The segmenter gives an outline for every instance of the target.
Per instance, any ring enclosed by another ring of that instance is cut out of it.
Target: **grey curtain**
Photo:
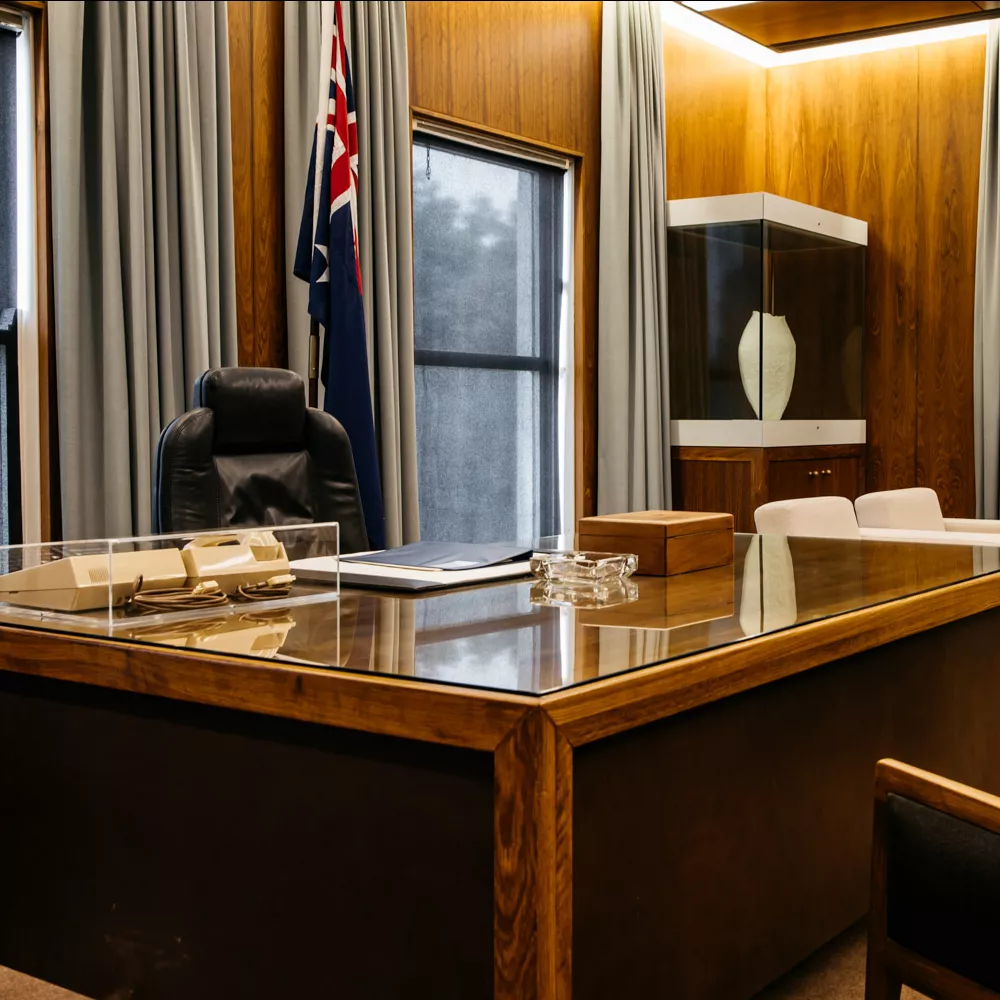
[[[52,162],[51,175],[59,438],[63,537],[78,538],[149,532],[151,463],[161,428],[188,406],[194,377],[210,367],[237,363],[228,41],[226,3],[64,2],[49,5],[49,56]]]
[[[976,263],[974,333],[974,417],[977,502],[977,517],[1000,518],[1000,26],[993,22],[988,31],[983,114]]]
[[[658,2],[605,2],[603,4],[601,127],[601,187],[598,288],[598,513],[670,508],[669,380],[668,375],[664,137],[661,23]]]
[[[387,546],[395,546],[419,539],[415,405],[411,156],[405,4],[400,2],[344,2],[343,8],[357,112],[359,151],[359,247],[374,410],[384,503]],[[306,285],[291,275],[316,113],[322,7],[333,7],[317,2],[285,3],[285,183],[289,366],[307,375],[309,322]]]

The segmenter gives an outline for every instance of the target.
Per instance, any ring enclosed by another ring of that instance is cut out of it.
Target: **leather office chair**
[[[153,525],[156,532],[165,533],[237,527],[339,521],[341,552],[363,551],[369,547],[350,442],[341,424],[327,413],[306,406],[305,383],[296,373],[281,369],[231,367],[206,371],[194,385],[194,408],[172,421],[161,434],[154,462],[153,483]]]
[[[871,902],[865,1000],[899,1000],[902,984],[941,1000],[984,1000],[1000,996],[1000,799],[890,759],[877,763]]]

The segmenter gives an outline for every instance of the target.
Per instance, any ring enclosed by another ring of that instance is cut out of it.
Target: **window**
[[[533,538],[560,533],[571,521],[570,378],[570,218],[571,165],[564,161],[545,162],[418,130],[413,149],[415,342],[418,465],[421,536],[431,540],[531,542]]]
[[[0,545],[21,541],[21,495],[17,342],[19,294],[19,266],[23,267],[19,217],[23,215],[23,206],[19,197],[19,174],[23,169],[23,123],[18,120],[24,116],[22,75],[24,54],[22,17],[0,10]]]

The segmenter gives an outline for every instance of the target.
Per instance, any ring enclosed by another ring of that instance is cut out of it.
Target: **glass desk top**
[[[335,601],[150,627],[137,617],[135,627],[118,630],[110,641],[124,640],[310,666],[533,695],[544,694],[946,586],[1000,571],[1000,548],[736,534],[733,565],[672,577],[634,577],[636,597],[627,603],[591,610],[538,604],[533,598],[533,579],[421,595],[345,589]],[[0,622],[75,634],[107,634],[86,628],[24,620],[9,610]]]

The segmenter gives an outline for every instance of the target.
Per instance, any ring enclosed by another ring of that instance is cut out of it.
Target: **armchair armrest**
[[[996,534],[1000,534],[1000,520],[973,519],[967,518],[944,518],[945,527],[946,531],[951,531]]]

